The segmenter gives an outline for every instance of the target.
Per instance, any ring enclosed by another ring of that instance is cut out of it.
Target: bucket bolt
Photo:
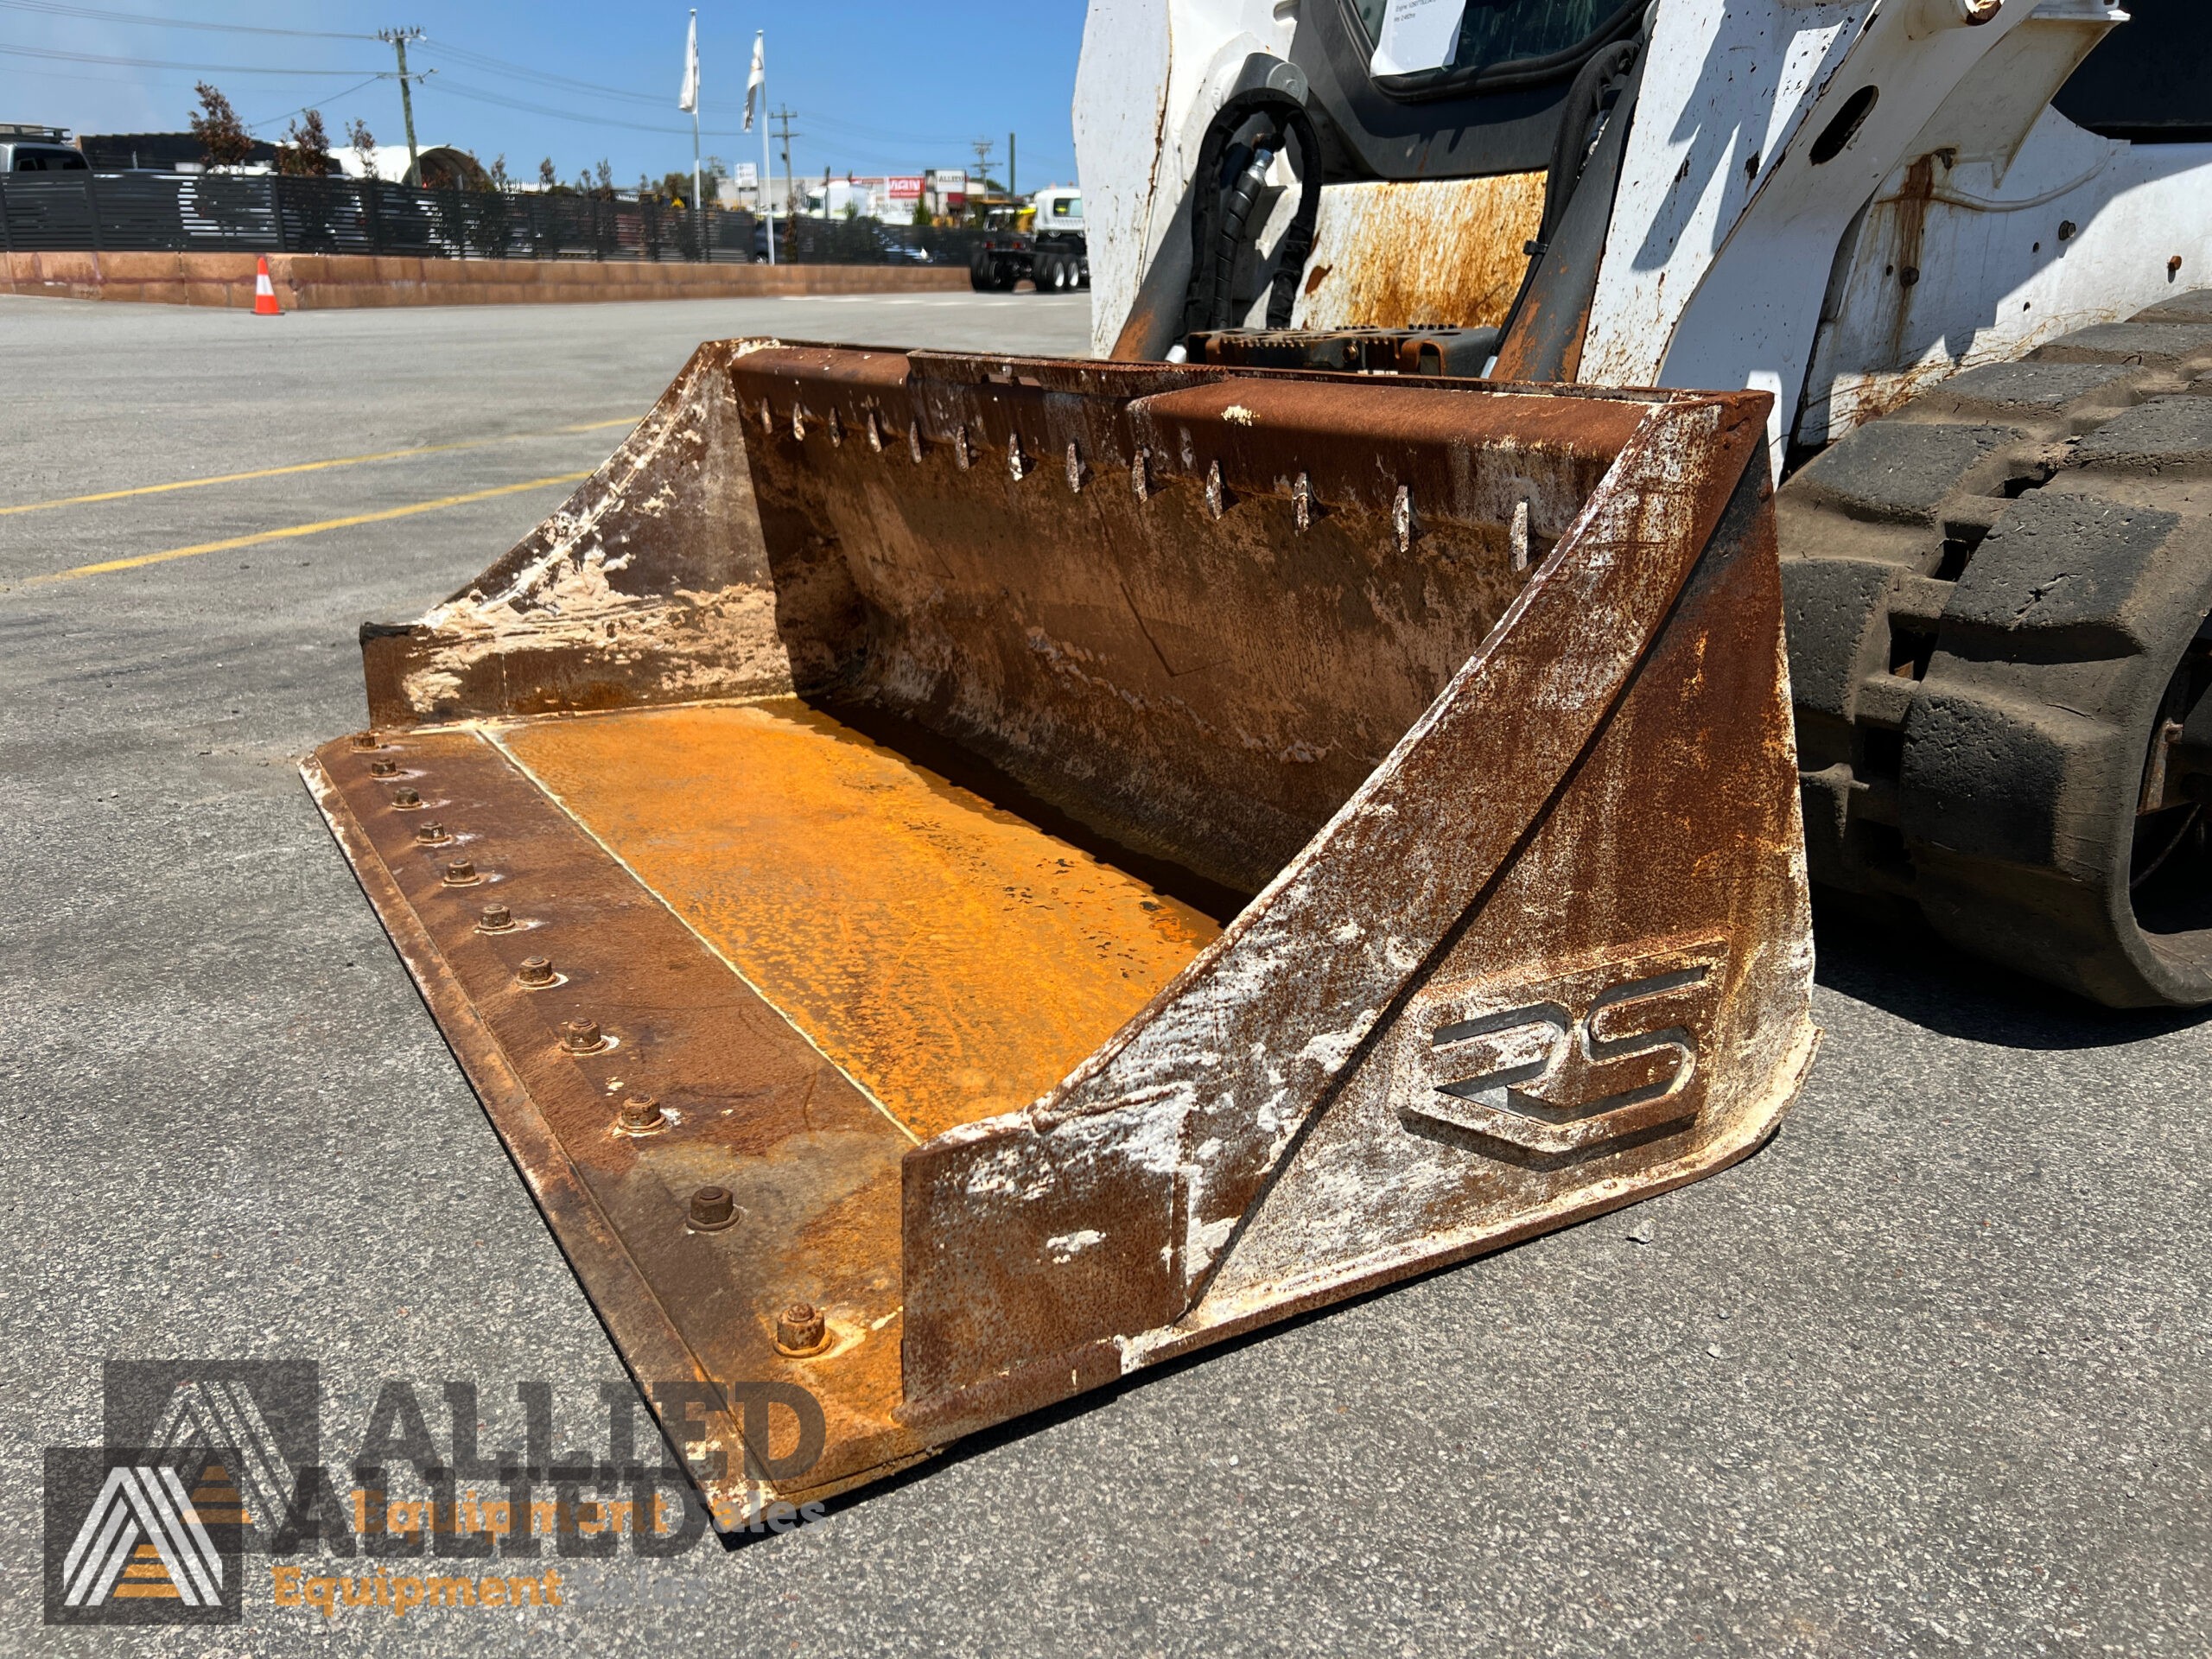
[[[521,964],[517,977],[520,983],[527,987],[543,987],[554,983],[556,977],[550,958],[541,956],[534,956],[524,959]]]
[[[618,1116],[618,1126],[624,1132],[633,1135],[652,1133],[666,1128],[669,1121],[657,1099],[649,1096],[633,1096],[624,1102]]]
[[[423,804],[418,791],[411,787],[403,787],[394,791],[391,799],[392,805],[396,810],[407,810],[420,809]]]
[[[786,1306],[778,1316],[775,1341],[779,1351],[789,1357],[804,1357],[819,1352],[827,1344],[828,1336],[825,1320],[818,1308],[810,1303],[798,1302]]]
[[[415,835],[418,843],[425,845],[438,845],[450,842],[454,838],[440,821],[428,821],[420,825]]]
[[[740,1215],[729,1189],[718,1185],[709,1185],[695,1190],[689,1203],[689,1224],[696,1231],[715,1231],[727,1229],[737,1220]]]
[[[450,887],[466,887],[478,884],[481,879],[471,860],[457,860],[448,863],[442,880],[442,884]]]
[[[587,1019],[565,1021],[562,1027],[563,1046],[569,1052],[581,1054],[596,1052],[610,1046],[597,1021]]]
[[[477,927],[480,931],[489,933],[512,931],[516,925],[509,907],[501,903],[486,906],[481,912]]]
[[[358,751],[375,750],[382,747],[379,738],[373,730],[365,730],[353,734],[350,741],[352,747]]]
[[[397,761],[388,759],[379,759],[370,761],[369,771],[372,776],[385,778],[396,776],[398,771]]]

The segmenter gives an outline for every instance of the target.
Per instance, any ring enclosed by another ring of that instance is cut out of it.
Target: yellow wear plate
[[[1027,1105],[1050,1089],[1131,1017],[1220,931],[1209,918],[793,699],[744,704],[685,707],[502,725],[494,738],[589,831],[917,1138]]]

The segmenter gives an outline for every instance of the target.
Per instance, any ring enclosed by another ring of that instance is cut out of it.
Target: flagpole
[[[761,119],[761,137],[763,153],[760,202],[767,230],[768,264],[772,267],[777,262],[775,222],[769,191],[772,178],[769,136],[767,130],[765,91],[765,30],[756,32],[756,60],[762,65],[759,109]]]
[[[701,190],[702,178],[700,151],[700,133],[697,90],[695,86],[691,112],[694,130],[694,187],[693,203],[696,229],[695,244],[701,254],[702,263],[711,263],[711,251],[706,245],[707,217]],[[696,54],[696,8],[690,11],[693,48]]]

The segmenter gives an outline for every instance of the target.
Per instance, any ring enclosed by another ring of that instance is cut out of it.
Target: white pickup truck
[[[0,123],[0,173],[65,171],[88,171],[89,166],[84,155],[68,141],[67,129]]]

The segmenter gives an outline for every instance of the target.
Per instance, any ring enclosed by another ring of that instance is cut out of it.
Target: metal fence
[[[747,263],[766,257],[766,238],[752,213],[709,207],[702,214],[667,206],[651,197],[416,188],[375,181],[237,175],[134,172],[0,176],[0,250],[10,251],[220,251],[400,255],[466,258],[524,258]],[[965,264],[980,232],[805,219],[778,220],[778,257],[798,264]]]

